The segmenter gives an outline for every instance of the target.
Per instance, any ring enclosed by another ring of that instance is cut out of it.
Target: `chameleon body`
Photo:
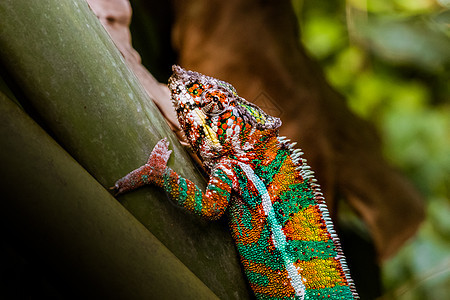
[[[185,134],[194,151],[198,154],[211,175],[205,192],[201,191],[194,183],[180,176],[166,164],[170,154],[167,141],[163,139],[155,147],[147,163],[116,182],[115,189],[119,194],[146,184],[154,184],[164,189],[173,200],[186,209],[209,219],[218,219],[228,210],[230,228],[246,275],[257,299],[358,299],[339,241],[334,229],[322,194],[300,150],[294,150],[295,144],[278,135],[279,119],[268,115],[256,106],[238,96],[234,88],[226,82],[191,71],[187,71],[175,65],[168,85],[172,94],[172,101]]]

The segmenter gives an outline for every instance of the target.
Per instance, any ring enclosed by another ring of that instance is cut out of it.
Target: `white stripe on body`
[[[245,173],[248,178],[255,186],[261,196],[264,212],[267,217],[272,234],[272,238],[275,248],[280,251],[293,288],[294,288],[296,295],[300,297],[303,300],[305,293],[305,287],[303,283],[303,279],[294,265],[292,260],[287,255],[285,248],[287,244],[286,237],[282,229],[281,225],[277,222],[271,199],[266,187],[262,181],[254,172],[252,168],[248,165],[240,162],[239,165]]]

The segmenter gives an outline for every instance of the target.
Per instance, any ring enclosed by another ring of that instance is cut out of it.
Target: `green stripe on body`
[[[196,186],[195,185],[194,200],[195,204],[194,209],[196,211],[201,212],[202,208],[202,204],[203,196],[202,191]]]
[[[217,192],[220,196],[227,197],[228,197],[229,193],[228,191],[224,190],[221,188],[220,188],[213,184],[209,184],[207,187],[207,189]]]
[[[170,174],[172,170],[170,168],[166,168],[166,169],[163,175],[163,187],[166,193],[171,194],[173,189],[173,188],[170,181]]]
[[[273,203],[273,206],[275,213],[277,219],[280,224],[283,224],[290,219],[290,213],[296,214],[301,210],[306,208],[312,205],[316,205],[314,198],[314,194],[312,190],[304,183],[299,183],[297,184],[290,185],[290,189],[281,194],[280,195],[278,200]]]
[[[336,286],[332,288],[316,289],[306,289],[304,300],[316,300],[320,299],[333,300],[347,300],[354,299],[349,287],[347,286]],[[302,299],[299,297],[274,297],[259,293],[255,293],[258,300],[283,300]]]
[[[213,176],[218,178],[219,179],[227,185],[231,187],[232,185],[232,181],[224,171],[220,169],[216,169],[214,172]]]
[[[254,193],[250,193],[251,189],[247,188],[249,182],[248,178],[242,169],[238,166],[234,166],[234,171],[238,180],[238,182],[240,189],[242,198],[244,202],[248,204],[251,208],[255,208],[259,203],[260,205],[262,201],[261,196],[255,189]]]
[[[267,275],[250,271],[251,270],[245,270],[246,275],[250,283],[260,286],[266,286],[269,284],[269,280],[267,276]]]
[[[252,162],[254,163],[255,167],[254,171],[261,179],[265,184],[267,187],[272,181],[274,176],[279,173],[279,171],[285,160],[288,156],[288,153],[286,149],[279,149],[275,158],[269,165],[265,166],[262,164],[260,160],[253,160]]]
[[[290,240],[286,247],[286,251],[293,261],[301,260],[302,261],[309,261],[315,258],[322,259],[326,259],[336,257],[337,254],[335,250],[335,245],[331,239],[325,242],[323,241],[310,241]]]
[[[177,200],[180,205],[184,205],[185,202],[187,197],[187,188],[188,190],[186,179],[180,176],[179,179],[179,185],[178,192],[179,190],[179,195]]]
[[[331,288],[315,289],[308,289],[306,290],[306,294],[304,300],[328,299],[331,300],[345,300],[354,299],[351,291],[348,285],[336,285],[336,286]]]

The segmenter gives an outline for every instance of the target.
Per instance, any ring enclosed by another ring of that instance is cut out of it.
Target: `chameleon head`
[[[223,155],[243,150],[243,139],[249,136],[251,131],[277,128],[282,124],[279,119],[266,114],[258,107],[239,97],[231,84],[193,71],[188,71],[176,65],[172,67],[173,73],[169,80],[169,88],[171,92],[173,105],[177,113],[179,122],[189,142],[194,149],[206,163],[214,160]]]

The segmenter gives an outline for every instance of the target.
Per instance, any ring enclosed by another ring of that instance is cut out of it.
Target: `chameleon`
[[[216,220],[227,212],[230,228],[246,277],[257,299],[359,299],[338,237],[332,223],[323,195],[317,182],[300,149],[295,149],[296,144],[278,134],[281,119],[267,114],[257,106],[239,96],[233,86],[226,82],[174,65],[168,85],[180,125],[192,149],[201,160],[210,177],[204,192],[190,180],[182,177],[166,165],[171,153],[168,142],[165,138],[158,142],[151,153],[147,163],[118,180],[113,188],[118,195],[148,184],[153,184],[163,189],[172,200],[189,211],[211,220]]]

